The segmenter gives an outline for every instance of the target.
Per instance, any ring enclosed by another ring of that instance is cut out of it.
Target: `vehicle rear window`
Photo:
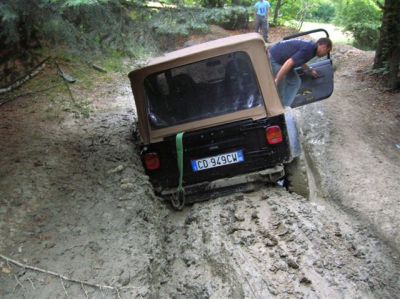
[[[147,101],[149,121],[153,129],[158,129],[239,111],[256,107],[262,105],[262,100],[255,74],[248,54],[244,52],[235,52],[171,69],[158,73],[150,75],[144,80]]]

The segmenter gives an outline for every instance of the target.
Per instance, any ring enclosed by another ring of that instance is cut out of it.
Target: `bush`
[[[321,3],[321,4],[311,10],[309,19],[314,20],[320,22],[329,23],[332,21],[335,16],[335,7],[330,3]]]
[[[193,33],[203,33],[208,31],[208,27],[205,21],[205,16],[201,13],[202,9],[180,8],[181,9],[161,10],[156,14],[155,14],[149,22],[152,29],[158,36],[163,36],[167,35],[171,36],[187,36]]]
[[[376,49],[379,39],[379,32],[380,24],[373,24],[357,23],[353,23],[350,30],[351,31],[353,32],[354,40],[354,46],[364,49]]]
[[[343,26],[345,31],[349,31],[353,34],[356,46],[363,48],[367,48],[372,49],[376,48],[379,36],[379,32],[381,13],[379,9],[372,0],[343,0],[338,6],[335,21],[336,24]]]
[[[218,25],[228,30],[244,29],[248,28],[249,16],[251,8],[246,8],[237,6],[235,7],[215,8],[211,9],[195,8],[183,8],[167,10],[161,10],[153,16],[150,22],[153,31],[160,37],[170,36],[171,38],[174,36],[186,36],[193,33],[203,33],[208,31],[208,24],[213,24]]]
[[[224,4],[224,1],[222,0],[200,0],[200,3],[202,7],[211,8],[222,8]]]
[[[252,8],[246,8],[239,6],[233,7],[228,7],[221,9],[215,9],[209,10],[205,12],[206,19],[204,20],[208,23],[218,25],[228,30],[247,29],[249,21],[249,16],[252,11]]]

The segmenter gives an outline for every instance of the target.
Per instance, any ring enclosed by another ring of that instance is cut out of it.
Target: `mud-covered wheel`
[[[285,182],[287,189],[291,192],[296,193],[306,198],[309,198],[310,192],[309,182],[308,175],[308,169],[306,161],[303,153],[298,157],[297,157],[290,163],[285,166],[286,177]]]

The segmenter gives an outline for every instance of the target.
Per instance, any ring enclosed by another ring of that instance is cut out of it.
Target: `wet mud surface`
[[[399,235],[397,210],[399,189],[398,178],[399,151],[389,146],[399,142],[392,137],[398,136],[399,108],[392,98],[374,90],[369,93],[356,70],[347,67],[359,60],[356,52],[345,48],[338,58],[336,90],[332,99],[299,110],[297,115],[304,139],[304,146],[315,180],[311,201],[277,186],[268,186],[258,191],[244,194],[238,193],[189,206],[180,212],[174,211],[155,196],[144,172],[131,136],[136,115],[128,81],[124,75],[108,78],[107,83],[99,82],[89,91],[76,84],[72,90],[78,97],[86,97],[92,110],[89,118],[77,118],[67,111],[60,112],[57,117],[49,117],[46,108],[49,104],[48,94],[19,98],[0,107],[0,255],[0,298],[395,298],[400,294]],[[370,118],[375,115],[380,134],[376,135]],[[29,269],[16,265],[12,260],[48,272]],[[376,101],[376,96],[384,96],[387,102]],[[372,102],[378,106],[371,112]],[[38,76],[49,76],[48,71]]]

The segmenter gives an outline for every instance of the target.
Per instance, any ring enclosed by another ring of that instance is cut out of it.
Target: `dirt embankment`
[[[374,52],[366,52],[347,46],[337,46],[333,55],[334,62],[337,69],[335,73],[335,91],[329,100],[301,109],[301,124],[304,135],[306,151],[312,160],[317,174],[318,182],[322,188],[319,195],[340,205],[343,210],[369,224],[376,233],[390,244],[393,248],[400,249],[400,217],[398,216],[400,187],[399,181],[400,169],[400,93],[392,93],[387,91],[375,80],[379,79],[368,75],[374,56]]]
[[[0,298],[99,298],[333,298],[395,298],[400,292],[400,273],[396,224],[400,221],[396,215],[396,170],[399,152],[390,148],[398,131],[398,107],[391,97],[374,89],[368,91],[369,84],[353,66],[360,62],[359,52],[349,48],[338,56],[337,84],[334,97],[309,109],[304,108],[298,116],[306,139],[305,147],[311,150],[309,157],[315,170],[317,185],[321,187],[311,201],[273,186],[248,194],[235,194],[187,207],[181,212],[175,212],[156,198],[144,173],[131,136],[135,115],[129,84],[125,76],[105,76],[88,90],[78,83],[71,87],[76,98],[85,98],[90,104],[91,114],[90,118],[74,118],[66,107],[67,90],[57,89],[56,97],[66,97],[63,102],[55,100],[52,92],[21,97],[0,107],[0,191]],[[6,257],[34,267],[56,273],[46,273],[17,266]],[[34,80],[51,81],[53,70],[49,67]],[[381,240],[387,240],[391,231],[395,237],[391,247]],[[32,80],[21,92],[33,90],[37,87]],[[372,57],[362,53],[366,62]],[[385,101],[376,101],[377,95]],[[367,171],[371,176],[360,175]]]

